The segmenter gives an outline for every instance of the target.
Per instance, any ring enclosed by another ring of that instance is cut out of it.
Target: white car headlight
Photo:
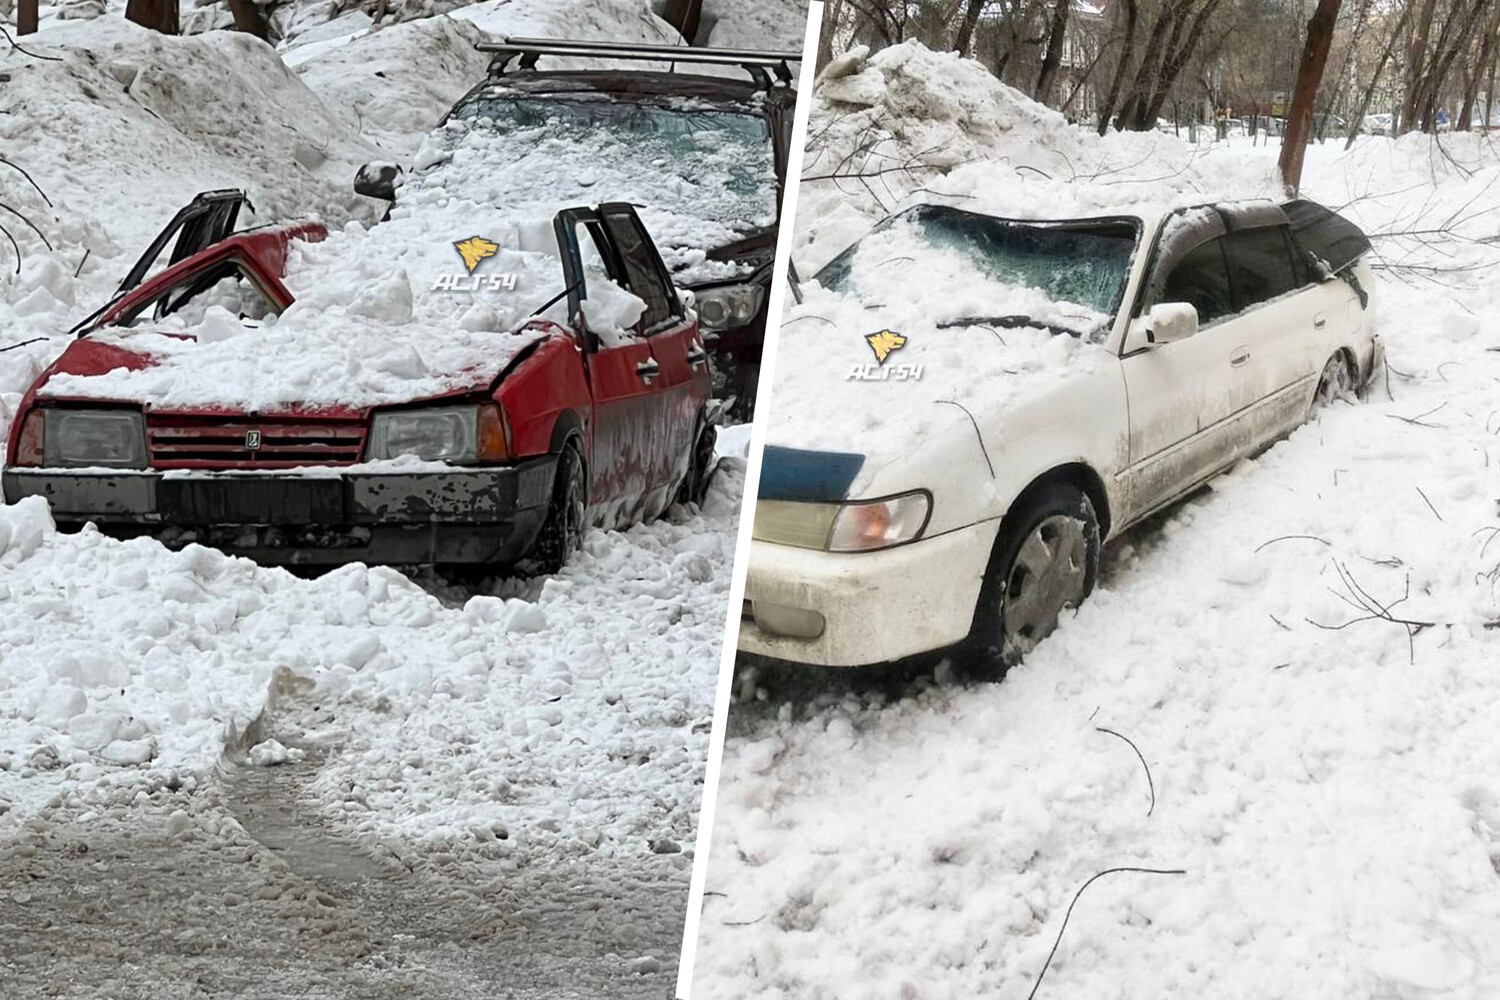
[[[756,506],[752,534],[757,540],[834,552],[862,552],[892,547],[919,539],[927,525],[931,504],[930,495],[923,490],[879,500],[850,502],[841,504],[786,501],[759,501]]]
[[[373,420],[367,454],[368,460],[383,460],[407,456],[433,461],[474,461],[476,452],[478,406],[424,409],[376,414]]]
[[[50,467],[103,467],[129,469],[144,469],[148,466],[143,415],[139,412],[120,410],[81,410],[54,408],[45,411],[43,437],[43,465]]]
[[[886,548],[915,540],[920,537],[926,525],[930,509],[930,496],[925,492],[914,492],[880,500],[841,504],[834,520],[827,547],[832,552],[855,552]]]
[[[757,284],[742,284],[697,290],[696,295],[696,306],[701,326],[706,330],[715,331],[731,329],[748,324],[758,313],[764,300],[765,288]]]

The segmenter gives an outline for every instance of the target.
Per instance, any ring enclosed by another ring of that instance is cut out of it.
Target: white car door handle
[[[1237,368],[1243,366],[1249,361],[1250,355],[1247,348],[1242,347],[1237,349],[1230,359],[1231,366]]]
[[[1319,330],[1324,329],[1327,323],[1327,319],[1325,315],[1319,314],[1314,317],[1314,327]]]

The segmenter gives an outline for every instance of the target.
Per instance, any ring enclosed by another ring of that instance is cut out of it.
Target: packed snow
[[[1496,622],[1500,622],[1500,481],[1495,386],[1500,381],[1499,260],[1500,155],[1484,136],[1412,136],[1309,148],[1303,190],[1374,233],[1389,370],[1366,402],[1345,401],[1111,548],[1094,596],[999,685],[955,686],[949,669],[897,689],[844,672],[808,678],[742,671],[724,761],[692,992],[693,998],[1031,997],[1059,996],[1480,998],[1500,993],[1500,757]],[[904,156],[936,145],[961,160],[997,152],[1007,160],[923,175],[914,186],[965,183],[990,170],[994,201],[1049,211],[1120,201],[1122,173],[1099,174],[1099,162],[1133,167],[1134,194],[1159,203],[1272,183],[1277,149],[1241,140],[1191,147],[1165,135],[1112,137],[1099,144],[1013,95],[998,106],[984,99],[976,71],[943,57],[889,55],[884,79],[920,60],[939,64],[871,99]],[[861,185],[817,181],[802,187],[797,244],[805,260],[826,261],[909,195],[894,176],[879,205]],[[814,110],[814,130],[839,115],[826,95]],[[1074,897],[1096,873],[1121,866],[1178,873],[1110,873]],[[782,368],[770,411],[786,405]]]

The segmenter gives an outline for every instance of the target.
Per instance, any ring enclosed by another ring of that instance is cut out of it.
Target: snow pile
[[[482,101],[426,139],[416,155],[417,167],[450,163],[470,174],[485,198],[522,213],[544,207],[624,201],[640,206],[641,217],[672,270],[704,264],[704,251],[728,244],[750,231],[775,225],[777,188],[769,127],[756,106],[722,112],[681,101],[669,108],[649,111],[658,120],[649,128],[624,120],[614,125],[595,120],[595,112],[585,105],[574,119],[565,102],[520,102],[501,83],[489,103]]]
[[[50,394],[111,399],[145,399],[160,407],[231,406],[261,410],[294,404],[366,406],[430,397],[453,389],[485,386],[538,333],[515,331],[567,287],[552,225],[556,210],[578,203],[569,190],[550,197],[539,187],[525,191],[530,201],[514,196],[501,166],[483,154],[489,143],[464,144],[473,128],[457,120],[440,131],[445,138],[423,146],[429,169],[414,172],[389,220],[369,229],[352,222],[323,242],[295,244],[288,261],[286,283],[297,301],[279,317],[204,336],[214,317],[186,327],[169,319],[145,327],[101,331],[92,337],[153,357],[154,366],[93,376],[58,375],[47,383]],[[585,314],[593,330],[610,343],[620,343],[645,308],[643,301],[609,281],[596,254],[589,269]],[[472,278],[503,277],[509,284],[462,291],[443,285],[444,279],[472,280],[454,243],[478,235],[501,248],[477,267]],[[566,324],[568,305],[562,298],[539,315]]]
[[[699,31],[706,25],[709,29],[705,44],[712,47],[764,50],[801,53],[806,30],[809,7],[807,0],[758,0],[754,3],[743,0],[705,0]]]
[[[196,546],[174,553],[147,539],[121,543],[91,530],[59,535],[39,499],[0,509],[0,795],[0,835],[55,798],[99,812],[130,804],[140,790],[179,774],[205,771],[255,723],[282,735],[249,748],[249,761],[266,766],[299,759],[299,742],[332,748],[316,787],[332,817],[350,831],[498,855],[667,853],[691,844],[698,806],[744,463],[730,458],[720,471],[704,509],[620,533],[589,533],[583,552],[528,599],[479,596],[451,609],[395,571],[352,565],[310,581]]]
[[[1214,996],[1486,997],[1500,994],[1500,897],[1494,890],[1500,847],[1500,674],[1495,669],[1500,608],[1495,382],[1500,379],[1500,258],[1485,240],[1500,234],[1500,158],[1482,138],[1418,138],[1310,148],[1304,189],[1375,233],[1381,270],[1379,324],[1394,374],[1366,403],[1342,402],[1109,553],[1095,595],[999,686],[914,688],[895,700],[834,678],[807,704],[745,706],[726,748],[693,997],[1028,997],[1060,933],[1040,996]],[[1194,170],[1239,177],[1273,167],[1276,149],[1229,143],[1206,152]],[[1120,866],[1184,871],[1174,875],[1116,873],[1094,882],[1065,919],[1079,887],[1101,870]],[[1437,227],[1456,219],[1460,238],[1378,236]]]
[[[1278,197],[1281,191],[1274,168],[1257,159],[1206,171],[1193,149],[1162,133],[1111,133],[1105,137],[1068,125],[1063,117],[996,79],[980,63],[949,53],[936,53],[913,41],[886,48],[868,59],[856,48],[826,68],[814,97],[809,126],[810,148],[804,162],[794,252],[801,273],[810,275],[881,218],[914,201],[947,202],[963,208],[1013,218],[1078,218],[1149,205],[1156,208],[1233,197]]]
[[[113,17],[53,23],[25,43],[36,59],[14,51],[5,65],[8,80],[0,91],[0,136],[13,167],[0,164],[0,199],[35,223],[40,235],[12,217],[6,225],[20,245],[20,274],[7,241],[0,253],[0,348],[49,337],[0,354],[0,435],[7,429],[22,392],[67,343],[62,334],[109,296],[124,272],[173,213],[199,190],[244,187],[258,211],[243,213],[242,224],[314,216],[335,224],[379,216],[372,202],[354,195],[349,183],[358,164],[377,156],[376,150],[329,112],[267,46],[243,34],[221,33],[195,38],[166,37]]]

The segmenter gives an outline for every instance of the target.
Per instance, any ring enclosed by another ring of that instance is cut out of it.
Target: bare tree
[[[260,39],[269,41],[270,27],[262,9],[254,0],[229,0],[229,7],[235,23],[236,30],[254,35]]]
[[[1373,96],[1380,79],[1400,37],[1403,33],[1410,17],[1412,6],[1409,4],[1403,7],[1400,17],[1390,34],[1361,100],[1351,117],[1348,136],[1345,146],[1346,150],[1352,146],[1365,118],[1369,111]]]
[[[145,27],[166,34],[175,35],[179,33],[178,9],[176,0],[128,0],[125,15],[127,19]]]
[[[962,0],[966,4],[959,30],[954,42],[954,48],[960,56],[967,56],[981,14],[987,0]]]
[[[1290,108],[1288,112],[1279,163],[1283,180],[1288,190],[1294,192],[1299,188],[1306,148],[1311,129],[1316,98],[1331,47],[1337,16],[1343,0],[1319,0],[1318,6],[1308,23],[1306,39]]]
[[[697,34],[702,12],[702,0],[667,0],[662,17],[677,30],[689,45],[693,44]]]
[[[17,29],[19,35],[27,35],[37,31],[39,14],[39,0],[20,0],[18,11],[18,18]]]
[[[1122,83],[1134,51],[1135,37],[1139,13],[1138,0],[1125,0],[1126,8],[1126,15],[1123,45],[1109,89],[1098,107],[1097,131],[1102,137],[1108,129],[1110,119],[1118,105]]]
[[[1069,11],[1072,5],[1072,0],[1054,0],[1045,50],[1034,93],[1035,99],[1045,104],[1050,104],[1066,41]]]

